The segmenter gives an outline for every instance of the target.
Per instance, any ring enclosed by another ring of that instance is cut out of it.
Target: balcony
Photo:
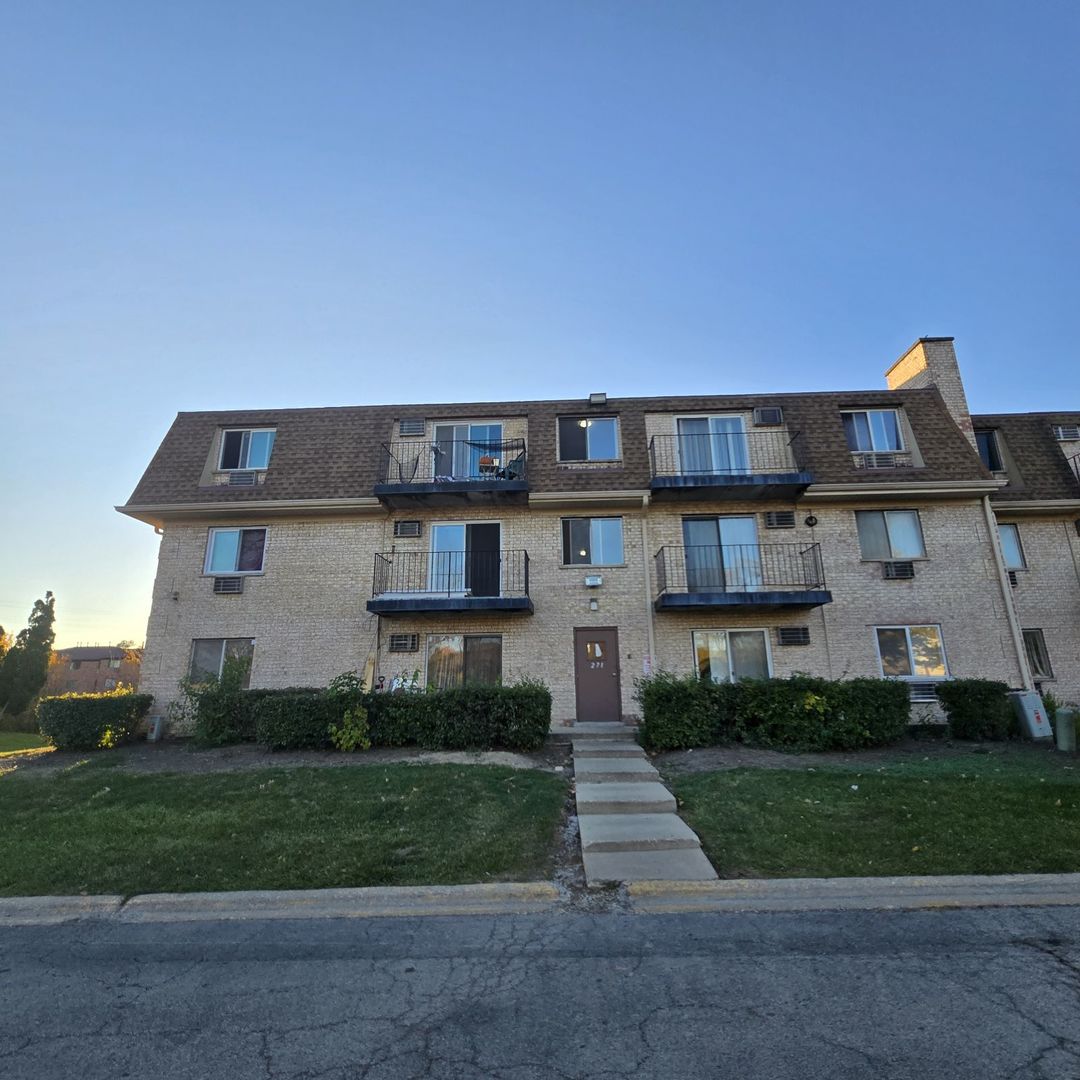
[[[811,484],[812,476],[799,465],[795,449],[800,436],[778,430],[653,436],[650,442],[651,488],[654,499],[768,499],[797,497]]]
[[[658,593],[654,606],[657,611],[705,609],[736,609],[746,611],[813,608],[833,601],[831,594],[826,588],[819,544],[766,544],[695,546],[664,546],[655,557]]]
[[[1069,466],[1077,483],[1080,484],[1080,453],[1066,459]]]
[[[369,611],[386,615],[425,612],[520,612],[532,614],[534,609],[529,594],[529,556],[525,550],[468,550],[464,551],[401,551],[375,554],[372,598],[366,605]]]
[[[429,442],[414,439],[384,443],[374,493],[387,507],[406,508],[423,506],[450,507],[474,504],[526,503],[528,498],[527,463],[525,440],[519,439],[498,441],[444,440]]]

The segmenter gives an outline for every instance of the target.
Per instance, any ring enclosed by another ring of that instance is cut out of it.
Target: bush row
[[[978,679],[959,679],[941,683],[936,690],[948,718],[950,736],[959,739],[998,741],[1020,736],[1020,726],[1011,702],[1007,696],[1009,688],[1005,683]]]
[[[112,747],[133,739],[140,722],[150,709],[153,699],[152,695],[136,693],[126,688],[99,693],[79,694],[73,693],[40,699],[36,712],[39,729],[59,749],[90,750]]]
[[[660,673],[639,681],[637,698],[642,707],[641,740],[649,750],[677,749],[737,742],[766,747],[811,751],[846,750],[882,745],[898,740],[906,730],[910,710],[907,685],[893,680],[876,679],[828,680],[806,676],[719,684],[696,677]]]
[[[348,714],[363,714],[365,737],[371,745],[389,747],[415,745],[431,750],[496,749],[531,751],[541,748],[550,726],[552,696],[546,687],[535,682],[508,686],[478,686],[426,692],[343,694],[324,691],[266,694],[253,704],[256,740],[271,750],[328,748],[331,744],[331,727],[342,727]]]

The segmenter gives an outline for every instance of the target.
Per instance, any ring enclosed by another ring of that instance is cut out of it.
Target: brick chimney
[[[885,376],[889,390],[922,388],[933,386],[938,388],[951,415],[972,446],[977,450],[972,423],[952,337],[921,337],[886,372]]]

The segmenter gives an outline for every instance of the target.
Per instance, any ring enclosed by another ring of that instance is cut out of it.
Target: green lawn
[[[125,774],[97,760],[52,777],[0,777],[0,895],[13,895],[262,889],[459,883],[534,879],[549,875],[568,784],[563,779],[546,773],[497,767],[445,765],[276,769],[206,776]]]
[[[6,731],[0,731],[0,754],[50,746],[49,740],[40,734]]]
[[[769,877],[1074,872],[1080,870],[1080,760],[1071,756],[1019,752],[922,761],[856,770],[828,768],[794,771],[751,768],[680,776],[671,785],[682,803],[681,813],[701,837],[705,850],[722,877]]]

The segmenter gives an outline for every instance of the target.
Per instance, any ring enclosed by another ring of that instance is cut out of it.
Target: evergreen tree
[[[17,715],[25,711],[45,684],[54,639],[55,601],[51,592],[46,592],[44,599],[35,600],[26,628],[20,631],[0,662],[0,717],[7,712]]]

